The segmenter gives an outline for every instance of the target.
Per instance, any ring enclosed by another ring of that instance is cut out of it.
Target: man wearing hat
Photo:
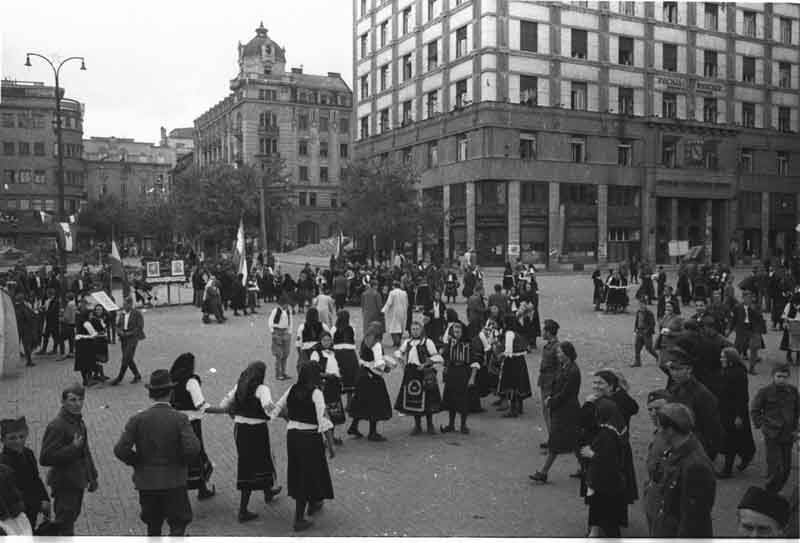
[[[677,403],[681,403],[691,409],[695,421],[695,433],[709,458],[713,460],[716,456],[722,442],[722,427],[718,410],[718,400],[709,389],[694,377],[691,361],[686,351],[680,347],[676,346],[665,351],[664,355],[671,382],[667,389]]]
[[[728,333],[735,330],[735,346],[742,356],[747,356],[749,360],[749,374],[755,374],[755,366],[759,361],[758,352],[763,346],[762,334],[766,333],[766,325],[757,302],[757,294],[751,291],[743,290],[742,294],[743,302],[734,306]]]
[[[663,434],[659,432],[658,415],[662,407],[673,400],[671,396],[667,390],[656,390],[649,393],[647,399],[647,407],[649,415],[655,427],[652,441],[649,445],[646,465],[648,477],[644,485],[643,499],[645,516],[648,525],[649,535],[652,535],[652,529],[654,520],[658,511],[659,503],[659,494],[653,491],[663,472],[663,463],[665,459],[665,455],[669,448]]]
[[[187,490],[188,464],[201,453],[200,443],[193,431],[186,415],[172,408],[170,401],[173,387],[168,370],[160,369],[152,373],[147,387],[153,404],[150,408],[138,413],[129,419],[121,436],[114,448],[114,453],[120,460],[134,468],[133,481],[140,496],[141,518],[147,526],[147,536],[160,536],[164,520],[169,526],[171,536],[183,536],[187,525],[193,518]]]
[[[715,501],[716,483],[713,466],[700,443],[693,434],[694,418],[689,408],[680,403],[667,403],[661,407],[657,415],[659,431],[668,447],[668,451],[664,459],[662,472],[653,483],[652,490],[655,494],[656,514],[652,524],[651,537],[677,538],[713,538],[711,512]]]
[[[759,487],[751,486],[745,493],[738,506],[738,533],[739,537],[758,538],[781,538],[786,537],[786,529],[790,515],[790,506],[787,500],[777,493],[770,492]]]

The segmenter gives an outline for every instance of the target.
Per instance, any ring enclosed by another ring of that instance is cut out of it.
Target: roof
[[[175,128],[169,132],[169,137],[179,139],[193,139],[194,133],[194,127],[187,127],[185,128]]]
[[[309,88],[316,88],[325,89],[333,91],[346,92],[350,92],[350,89],[341,77],[336,77],[308,74],[290,73],[289,76],[298,86]]]
[[[242,56],[247,57],[256,56],[261,57],[262,45],[267,45],[273,48],[275,59],[279,62],[285,62],[285,50],[267,36],[267,28],[263,27],[263,21],[255,31],[257,35],[249,41],[242,49]]]

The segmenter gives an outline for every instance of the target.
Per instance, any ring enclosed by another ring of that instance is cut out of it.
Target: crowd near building
[[[267,196],[278,194],[288,198],[293,205],[291,213],[286,210],[270,218],[267,230],[274,241],[290,240],[299,245],[318,242],[320,238],[337,234],[338,188],[341,172],[350,154],[350,122],[352,103],[351,91],[338,73],[330,72],[326,75],[304,74],[302,67],[286,70],[286,50],[269,38],[267,30],[262,24],[256,30],[256,35],[246,45],[238,44],[239,73],[230,83],[231,94],[195,120],[195,164],[201,167],[216,163],[247,165],[266,170],[277,160],[282,161],[289,182],[268,183],[266,187]]]
[[[795,225],[800,221],[800,117],[800,5],[772,3],[759,4],[660,2],[542,2],[503,0],[354,0],[353,59],[356,126],[354,156],[405,160],[419,169],[425,191],[447,211],[437,245],[427,249],[448,259],[473,249],[480,265],[497,265],[517,257],[551,267],[613,263],[632,257],[662,263],[670,262],[668,241],[681,240],[704,246],[714,261],[786,254],[796,247]]]

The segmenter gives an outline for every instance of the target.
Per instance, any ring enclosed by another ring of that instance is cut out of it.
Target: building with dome
[[[289,178],[288,186],[267,186],[267,200],[272,195],[288,196],[294,207],[280,216],[268,216],[268,241],[271,247],[299,246],[316,242],[337,232],[338,189],[341,172],[350,153],[352,95],[349,87],[338,73],[330,72],[326,75],[304,74],[302,68],[287,69],[285,49],[269,38],[267,29],[262,24],[255,30],[256,36],[245,45],[238,45],[239,74],[230,82],[230,94],[194,121],[194,161],[196,166],[203,167],[216,163],[247,165],[264,169],[277,156],[283,159]]]

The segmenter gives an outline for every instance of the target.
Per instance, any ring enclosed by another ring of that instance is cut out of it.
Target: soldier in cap
[[[776,538],[786,537],[786,530],[790,515],[790,506],[787,500],[778,494],[763,489],[759,487],[751,486],[746,491],[737,508],[738,533],[739,537]]]

